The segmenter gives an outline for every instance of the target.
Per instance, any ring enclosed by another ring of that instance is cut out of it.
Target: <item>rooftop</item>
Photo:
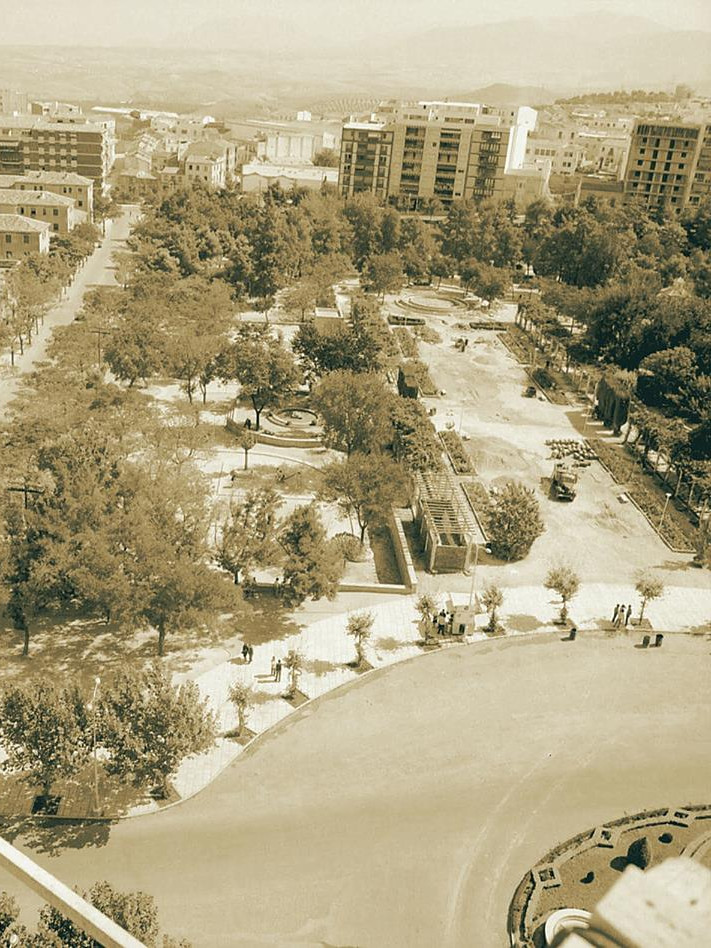
[[[308,165],[275,165],[266,163],[253,162],[244,165],[242,169],[242,177],[252,174],[267,178],[282,177],[297,180],[316,180],[321,181],[325,180],[336,181],[338,176],[338,169],[331,167],[323,167]]]
[[[17,181],[25,181],[44,182],[50,184],[71,184],[88,186],[93,184],[93,180],[73,172],[31,171],[25,171],[21,176],[17,177],[13,176]]]
[[[103,134],[104,128],[97,122],[84,121],[80,122],[60,121],[54,121],[38,116],[15,116],[1,115],[0,120],[0,128],[24,130],[42,130],[74,133],[79,132],[90,132]]]
[[[7,214],[0,214],[0,232],[12,232],[37,233],[51,230],[51,225],[47,222],[30,219],[19,215]]]
[[[197,142],[189,145],[187,151],[187,157],[194,158],[205,158],[215,160],[224,157],[227,147],[227,143],[211,142]]]
[[[26,204],[33,204],[40,205],[44,204],[54,206],[61,205],[71,207],[75,204],[72,198],[62,195],[57,195],[46,191],[26,190],[18,190],[10,188],[0,188],[0,204],[13,204],[17,205]]]

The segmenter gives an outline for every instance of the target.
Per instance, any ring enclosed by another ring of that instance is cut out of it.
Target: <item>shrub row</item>
[[[470,457],[467,452],[458,433],[452,430],[439,431],[439,436],[452,464],[454,469],[457,474],[466,474],[473,473],[474,469]]]

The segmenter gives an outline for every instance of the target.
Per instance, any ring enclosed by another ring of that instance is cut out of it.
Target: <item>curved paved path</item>
[[[170,811],[112,826],[108,842],[99,831],[86,831],[56,858],[41,852],[58,837],[37,835],[28,851],[68,883],[84,886],[103,877],[123,888],[141,888],[156,895],[165,929],[190,938],[196,946],[271,945],[505,946],[507,904],[520,877],[551,845],[601,821],[654,806],[707,800],[711,774],[708,696],[709,643],[704,637],[667,637],[662,650],[639,651],[627,640],[595,636],[565,644],[550,634],[436,652],[363,680],[302,710],[265,738],[198,796]],[[0,888],[14,886],[0,875]]]

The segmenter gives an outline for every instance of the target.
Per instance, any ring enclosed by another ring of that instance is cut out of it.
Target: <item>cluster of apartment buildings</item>
[[[199,182],[210,187],[220,188],[234,186],[246,193],[264,191],[275,183],[286,189],[294,187],[320,188],[324,181],[336,185],[338,176],[337,168],[315,168],[314,159],[322,149],[335,150],[340,140],[340,123],[315,123],[308,112],[297,113],[297,118],[280,121],[253,120],[242,122],[219,122],[212,116],[195,117],[155,112],[130,112],[132,118],[148,126],[128,143],[124,154],[118,156],[116,179],[121,193],[142,197],[157,188],[169,190]],[[111,109],[115,113],[128,110]]]
[[[527,137],[536,126],[537,112],[529,107],[499,108],[473,103],[423,101],[406,103],[396,102],[382,103],[366,121],[350,121],[343,125],[339,169],[339,188],[345,198],[361,192],[369,192],[407,212],[423,211],[435,201],[446,206],[456,201],[512,198],[521,204],[546,195],[550,166],[548,161],[525,164]]]
[[[339,190],[345,198],[365,191],[405,212],[422,212],[433,206],[468,200],[513,200],[520,209],[535,200],[570,199],[577,203],[588,195],[607,202],[634,201],[652,210],[661,206],[677,212],[700,203],[711,191],[711,112],[708,103],[697,103],[684,115],[641,117],[616,111],[555,107],[538,112],[529,107],[494,107],[473,103],[425,101],[385,103],[364,120],[348,121],[343,125],[339,169]]]
[[[94,193],[105,191],[115,155],[115,130],[112,120],[88,121],[79,107],[65,103],[30,101],[26,94],[0,89],[0,266],[9,267],[30,253],[48,253],[52,236],[65,236],[79,223],[92,220]]]

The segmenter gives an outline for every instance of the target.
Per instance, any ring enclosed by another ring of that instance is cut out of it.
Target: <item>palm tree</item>
[[[565,623],[568,617],[568,602],[578,593],[580,582],[579,577],[571,567],[564,565],[553,568],[549,570],[544,584],[545,588],[549,589],[557,593],[561,597],[562,603],[560,615],[560,622]]]
[[[503,605],[503,594],[500,588],[493,584],[488,584],[484,590],[481,599],[489,615],[489,621],[486,630],[489,634],[495,634],[502,628],[498,621],[497,614],[497,609]]]
[[[419,628],[425,640],[430,639],[434,628],[432,618],[437,613],[437,601],[432,595],[425,593],[419,597],[416,603],[416,609],[420,616]]]
[[[289,697],[293,697],[297,690],[299,678],[303,669],[304,659],[302,654],[299,651],[291,649],[288,653],[284,661],[284,665],[289,671],[289,687],[287,693]]]
[[[249,712],[254,703],[254,694],[251,687],[242,682],[236,682],[230,687],[229,694],[229,698],[235,706],[238,716],[238,720],[237,735],[240,735],[246,724]]]
[[[364,648],[365,643],[369,638],[372,632],[372,626],[374,622],[374,615],[370,612],[362,612],[351,615],[348,620],[347,627],[347,634],[353,636],[355,641],[356,657],[356,664],[359,668],[363,663],[365,659]]]

